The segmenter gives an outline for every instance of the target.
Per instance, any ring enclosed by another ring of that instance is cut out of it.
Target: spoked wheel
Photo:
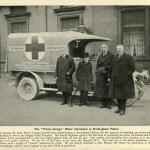
[[[127,99],[126,104],[127,107],[132,106],[137,100],[137,98],[130,98],[132,99]],[[118,105],[117,100],[115,99],[113,99],[115,105]]]
[[[137,101],[144,95],[144,91],[142,91],[140,87],[139,88],[137,84],[135,87],[135,98],[127,99],[127,104],[125,105],[130,106],[131,106]]]
[[[36,97],[38,96],[39,92],[39,88],[37,83],[35,79],[26,77],[24,77],[24,79],[23,77],[19,83],[18,88],[18,92],[20,97],[25,100],[32,100]]]
[[[136,96],[135,98],[127,99],[126,104],[127,107],[131,106],[138,100]]]
[[[135,90],[135,97],[130,99],[127,99],[126,104],[127,107],[131,106],[144,95],[144,91],[141,91],[136,85]],[[117,100],[115,99],[113,100],[116,105],[117,105]]]

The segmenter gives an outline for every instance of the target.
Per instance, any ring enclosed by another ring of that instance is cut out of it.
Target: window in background
[[[60,19],[61,27],[61,31],[72,30],[73,30],[79,26],[79,16],[74,16],[76,17],[70,17],[62,18]]]
[[[129,52],[132,56],[145,56],[145,23],[145,15],[144,10],[131,10],[127,11],[123,11],[121,15],[122,15],[122,40],[125,47]]]
[[[26,21],[21,21],[23,22],[12,22],[10,25],[10,32],[13,33],[20,33],[27,32]]]
[[[83,13],[86,7],[84,6],[75,6],[69,5],[71,6],[67,5],[69,6],[61,6],[58,8],[54,9],[54,12],[57,16],[57,30],[60,31],[65,31],[69,30],[78,31],[79,24],[80,25],[82,25],[80,24],[84,22],[84,20]]]
[[[15,14],[19,13],[26,12],[26,7],[24,6],[11,6],[10,9],[11,14]]]
[[[31,13],[26,11],[26,7],[22,6],[11,6],[10,9],[10,14],[5,15],[5,16],[8,21],[8,33],[24,33],[29,31],[29,18],[31,14]]]

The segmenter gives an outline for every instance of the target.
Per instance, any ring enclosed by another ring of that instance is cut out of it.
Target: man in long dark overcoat
[[[108,80],[108,71],[109,71],[112,60],[112,55],[109,51],[109,49],[108,45],[104,44],[102,44],[101,47],[101,51],[102,51],[98,58],[96,69],[96,79],[95,94],[94,93],[95,97],[96,97],[100,98],[102,102],[102,104],[101,108],[106,108],[104,107],[111,109],[112,103],[111,105],[111,100],[108,96],[108,92],[109,88],[108,83],[109,85]]]
[[[132,56],[129,55],[124,52],[124,46],[122,45],[117,45],[116,49],[118,54],[113,57],[112,64],[110,70],[110,88],[109,95],[112,99],[113,98],[117,99],[118,105],[118,110],[114,111],[117,113],[120,113],[120,115],[124,115],[125,114],[126,106],[126,100],[129,98],[133,98],[135,95],[134,83],[133,79],[133,75],[132,75],[135,70],[135,64],[133,60]]]
[[[86,105],[88,105],[88,91],[92,90],[91,89],[91,82],[93,79],[92,69],[92,65],[89,59],[89,55],[90,54],[86,53],[85,52],[83,60],[79,63],[77,69],[76,74],[76,78],[78,82],[78,87],[80,91],[80,102],[79,106]]]
[[[58,91],[62,91],[63,101],[61,104],[62,105],[69,103],[70,106],[72,106],[72,92],[73,88],[72,77],[73,72],[74,74],[75,68],[75,64],[73,58],[69,57],[69,55],[67,55],[67,53],[66,49],[61,49],[61,55],[57,60],[56,69],[57,83]]]

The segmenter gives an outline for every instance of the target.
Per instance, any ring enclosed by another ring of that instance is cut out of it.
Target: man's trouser
[[[87,104],[88,100],[88,91],[80,91],[80,104]]]
[[[73,102],[72,97],[72,93],[70,92],[62,92],[63,99],[63,103],[67,103],[71,106],[73,104],[72,100]]]
[[[126,110],[126,99],[117,99],[118,105],[118,109],[124,111]]]
[[[110,98],[102,98],[102,100],[101,101],[103,106],[108,107],[110,106],[111,108],[112,104],[112,99]]]

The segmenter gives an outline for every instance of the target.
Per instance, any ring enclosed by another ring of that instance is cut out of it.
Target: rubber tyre
[[[132,106],[137,100],[137,98],[130,98],[132,99],[127,99],[126,104],[127,107]],[[118,99],[113,99],[115,105],[118,105],[117,100]]]
[[[18,92],[20,97],[25,100],[32,100],[38,96],[39,94],[39,88],[37,83],[35,79],[26,77],[24,77],[24,79],[23,77],[19,83],[18,88]]]
[[[137,97],[129,99],[127,99],[126,104],[127,107],[129,107],[133,105],[137,100]]]
[[[127,99],[126,104],[127,107],[129,107],[133,105],[138,99],[139,101],[139,91],[135,85],[135,97],[130,99]],[[116,105],[118,105],[117,100],[115,99],[113,100]]]

